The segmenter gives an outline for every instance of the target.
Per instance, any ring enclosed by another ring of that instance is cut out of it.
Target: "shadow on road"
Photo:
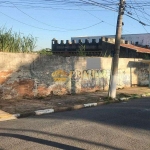
[[[45,140],[37,138],[24,135],[20,134],[8,133],[0,133],[0,136],[5,137],[10,137],[23,140],[33,142],[40,144],[41,144],[54,147],[57,148],[59,148],[68,150],[72,149],[70,150],[83,150],[82,148],[78,148],[73,146],[71,146],[64,144],[60,143],[47,140]],[[87,143],[93,145],[101,147],[106,148],[117,150],[123,150],[123,149],[111,146],[108,145],[95,142],[93,142],[86,140],[76,138],[62,135],[51,133],[41,131],[33,130],[29,130],[23,129],[25,130],[19,129],[10,129],[0,128],[0,130],[18,131],[23,132],[21,131],[26,132],[37,133],[45,135],[52,136],[65,139],[70,140],[76,141],[77,142],[81,142],[87,144]]]
[[[101,123],[99,124],[104,124],[117,127],[124,127],[137,129],[141,129],[145,130],[150,131],[150,102],[149,98],[141,98],[143,99],[132,100],[128,102],[112,104],[101,106],[84,109],[74,111],[70,112],[69,111],[65,112],[62,112],[54,114],[40,116],[36,116],[32,117],[35,119],[40,119],[38,118],[45,119],[52,119],[63,120],[61,119],[70,120],[86,120],[92,122]]]
[[[63,126],[68,121],[75,123],[77,123],[73,121],[86,121],[85,123],[88,127],[88,123],[92,122],[98,124],[104,125],[109,126],[110,130],[114,129],[110,127],[115,127],[117,129],[114,131],[122,130],[126,131],[130,129],[136,129],[141,130],[142,133],[145,130],[144,134],[149,138],[150,124],[150,102],[149,98],[143,98],[145,99],[132,100],[127,103],[119,103],[106,105],[93,108],[84,109],[80,110],[63,112],[46,115],[30,117],[25,119],[21,119],[13,122],[2,122],[0,129],[0,137],[9,137],[26,141],[30,141],[35,143],[62,149],[83,149],[74,146],[68,145],[68,142],[64,144],[56,141],[52,141],[53,138],[60,139],[65,141],[69,141],[77,143],[81,143],[85,145],[89,145],[102,148],[102,149],[106,149],[123,150],[119,147],[115,147],[105,143],[105,144],[101,141],[96,141],[98,142],[93,141],[92,137],[88,139],[79,137],[75,137],[72,134],[68,136],[67,135],[59,134],[62,132],[57,132],[51,133],[49,128],[53,127],[59,123],[59,127]],[[42,136],[49,136],[45,139],[41,138],[33,137],[37,135]],[[34,125],[42,122],[42,126],[38,125],[36,131]],[[49,129],[47,132],[42,130],[46,128]],[[74,123],[69,129],[71,130],[71,127],[75,127]],[[33,129],[29,129],[29,125],[33,127]],[[28,135],[32,134],[32,138]],[[46,139],[50,137],[51,140]],[[138,137],[141,138],[142,134]],[[84,127],[80,128],[84,130]],[[90,129],[94,131],[94,128]],[[57,129],[57,125],[56,127],[55,131]],[[135,130],[134,132],[134,133],[138,130]],[[71,131],[74,132],[76,131]]]
[[[19,134],[5,133],[1,133],[0,136],[11,137],[18,139],[19,139],[23,140],[37,143],[49,146],[50,146],[57,148],[66,149],[70,150],[68,149],[75,150],[83,150],[83,149],[72,146],[66,145],[67,144],[62,144],[60,143],[47,140],[37,138],[24,135]]]

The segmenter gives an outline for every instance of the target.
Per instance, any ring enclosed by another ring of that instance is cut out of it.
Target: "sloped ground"
[[[76,105],[81,104],[96,102],[100,102],[109,100],[107,98],[108,92],[106,91],[97,91],[99,92],[90,93],[86,93],[60,96],[55,96],[55,95],[47,97],[39,97],[30,99],[28,98],[17,99],[5,100],[0,99],[0,109],[6,112],[13,114],[19,113],[32,112],[38,110],[50,108],[63,107],[67,107]],[[133,87],[131,88],[126,88],[118,90],[117,91],[117,96],[118,98],[123,97],[133,97],[131,98],[145,96],[150,96],[150,88],[146,87]]]

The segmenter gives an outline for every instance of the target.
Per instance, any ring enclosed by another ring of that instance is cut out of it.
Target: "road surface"
[[[55,150],[59,149],[74,150],[80,150],[84,149],[93,150],[130,150],[150,150],[150,98],[142,98],[144,99],[132,100],[126,103],[120,103],[112,104],[89,108],[74,111],[70,111],[50,114],[48,115],[37,116],[31,117],[15,120],[0,122],[0,150]]]

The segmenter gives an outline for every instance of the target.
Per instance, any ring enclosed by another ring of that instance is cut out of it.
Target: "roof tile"
[[[150,49],[146,48],[139,47],[131,44],[120,44],[121,47],[123,47],[131,49],[137,51],[135,52],[144,53],[149,53],[150,55]]]

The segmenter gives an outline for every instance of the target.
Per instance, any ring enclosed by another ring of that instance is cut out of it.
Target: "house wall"
[[[79,52],[80,50],[81,49],[85,51],[87,57],[88,56],[99,56],[104,57],[113,56],[113,52],[115,48],[114,43],[115,43],[115,39],[113,38],[108,38],[102,37],[102,38],[97,41],[99,42],[96,42],[96,39],[92,39],[92,42],[89,42],[87,38],[84,42],[80,41],[77,42],[73,40],[72,42],[71,42],[67,40],[64,44],[64,42],[62,39],[60,42],[56,40],[54,41],[52,41],[52,51],[54,55],[67,56],[80,56]],[[120,57],[126,58],[128,57],[128,53],[127,55],[126,51],[122,51],[122,54],[121,52]],[[125,43],[125,41],[123,40],[121,40],[121,43]],[[136,53],[135,51],[135,57],[133,58],[136,58]],[[123,49],[122,46],[121,49]]]
[[[71,57],[49,56],[34,54],[8,53],[0,53],[0,96],[5,99],[15,98],[22,97],[45,96],[52,94],[52,93],[57,95],[73,93],[90,92],[98,90],[107,90],[109,85],[110,72],[111,68],[111,58],[91,57]],[[135,84],[144,85],[148,85],[148,66],[140,62],[136,59],[127,59],[121,58],[119,62],[118,79],[118,88],[129,87]]]
[[[136,44],[137,41],[139,45],[144,45],[142,46],[149,45],[150,47],[150,34],[148,33],[144,34],[130,34],[122,35],[122,39],[130,41],[132,41],[132,43]]]
[[[95,39],[93,39],[92,42],[89,42],[87,39],[85,42],[79,41],[78,42],[74,41],[70,42],[68,39],[65,43],[62,39],[60,42],[56,40],[54,41],[52,41],[52,51],[54,52],[61,51],[65,52],[66,51],[77,51],[79,50],[81,46],[85,45],[86,47],[85,46],[86,51],[90,51],[88,50],[92,51],[92,50],[96,51],[101,49],[102,41],[102,39],[99,39],[99,40],[97,43]]]
[[[129,41],[133,43],[139,42],[137,43],[140,45],[144,45],[142,46],[149,45],[150,47],[150,33],[147,33],[143,34],[126,34],[122,35],[122,39]],[[97,43],[98,41],[101,37],[115,38],[115,35],[104,35],[102,36],[93,36],[79,37],[72,37],[71,40],[74,40],[79,41],[79,39],[83,41],[84,43],[85,39],[88,39],[91,43],[92,39],[96,39]]]
[[[62,39],[61,42],[56,41],[58,40],[52,41],[52,51],[54,55],[65,56],[80,56],[79,50],[81,49],[79,48],[85,47],[81,50],[84,50],[85,54],[84,56],[91,56],[108,57],[113,57],[114,53],[115,45],[115,39],[113,38],[109,38],[103,37],[97,41],[96,39],[92,39],[92,42],[89,42],[88,39],[85,39],[85,41],[79,40],[78,42],[74,40],[71,42],[67,40],[66,43],[62,42]],[[127,47],[130,42],[122,39],[121,42],[121,44],[126,44],[126,47],[124,46],[123,48],[121,45],[120,49],[120,53],[119,57],[122,58],[139,58],[148,59],[150,58],[150,54],[145,52],[138,52],[135,50],[131,48],[126,48]]]

